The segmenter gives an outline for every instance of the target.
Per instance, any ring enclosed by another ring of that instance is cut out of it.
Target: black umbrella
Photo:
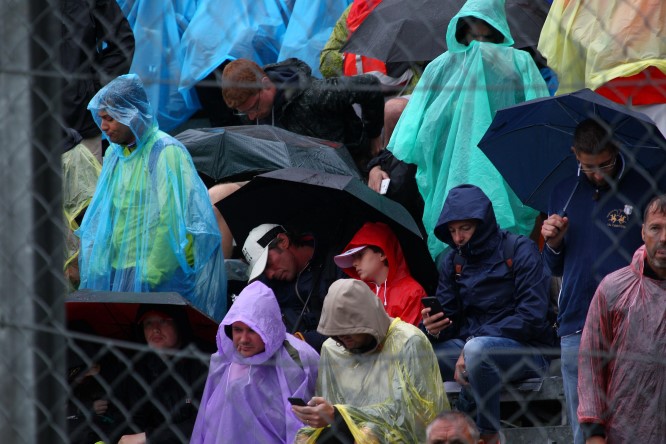
[[[186,313],[195,340],[207,348],[215,347],[218,324],[211,318],[200,311],[187,300],[179,294],[174,292],[160,292],[146,293],[81,290],[68,295],[65,300],[66,317],[68,324],[82,324],[92,328],[93,334],[107,338],[129,341],[134,340],[134,328],[138,309],[141,304],[162,305],[181,307]]]
[[[383,0],[367,17],[350,38],[341,51],[368,56],[387,62],[408,62],[431,61],[447,50],[446,35],[448,25],[467,0],[398,0]],[[506,0],[506,12],[511,34],[514,39],[516,48],[536,47],[549,7],[545,1],[527,0]]]
[[[418,280],[428,293],[433,293],[437,283],[437,271],[417,225],[406,209],[399,204],[373,191],[356,178],[297,168],[289,168],[256,176],[248,184],[216,204],[229,226],[237,243],[242,246],[250,230],[263,223],[277,223],[313,233],[326,238],[328,244],[343,247],[365,222],[384,222],[390,226],[399,240],[412,275]]]
[[[543,212],[547,212],[549,199],[554,187],[567,177],[577,172],[577,161],[571,150],[574,131],[578,123],[588,118],[598,118],[607,123],[613,130],[613,138],[620,143],[620,149],[628,165],[656,181],[657,186],[666,184],[666,141],[652,120],[644,114],[632,111],[622,105],[617,104],[588,89],[584,89],[573,93],[533,100],[499,110],[487,131],[478,145],[494,165],[524,204]]]
[[[257,174],[283,168],[294,167],[308,168],[338,174],[361,177],[348,150],[342,144],[296,134],[280,128],[268,125],[248,125],[233,127],[194,129],[187,130],[176,136],[190,152],[197,170],[210,187],[211,182],[248,180]]]

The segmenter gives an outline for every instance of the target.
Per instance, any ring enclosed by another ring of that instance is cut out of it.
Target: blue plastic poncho
[[[493,165],[477,146],[491,122],[495,112],[499,109],[535,98],[548,96],[548,89],[536,66],[528,53],[510,47],[513,43],[505,15],[504,0],[469,0],[449,23],[446,37],[448,50],[428,65],[399,121],[388,146],[389,150],[400,160],[417,165],[417,182],[425,203],[423,222],[428,233],[432,234],[446,196],[451,188],[464,183],[478,185],[491,200],[501,227],[520,234],[529,234],[535,222],[536,211],[524,206]],[[455,33],[459,18],[473,16],[486,21],[505,36],[504,43],[497,44],[474,41],[467,47],[456,40]],[[435,258],[445,249],[445,245],[431,234],[428,239],[430,253]]]
[[[227,59],[248,58],[262,65],[276,62],[293,5],[283,0],[257,0],[250,2],[246,0],[201,0],[182,38],[181,47],[183,63],[179,89],[184,96],[200,81]]]
[[[102,110],[117,121],[130,128],[136,139],[135,150],[112,142],[107,151],[96,190],[77,235],[81,238],[80,271],[82,289],[140,292],[155,291],[172,291],[180,293],[201,310],[218,321],[223,317],[226,306],[226,278],[220,242],[221,238],[206,188],[198,175],[188,152],[182,144],[159,129],[139,77],[131,74],[116,78],[97,93],[88,106],[101,129],[101,120],[97,112]]]
[[[317,377],[319,356],[316,351],[305,342],[286,332],[279,306],[272,290],[261,282],[254,282],[246,287],[237,298],[220,325],[217,336],[218,352],[211,356],[210,368],[190,444],[241,443],[293,443],[296,433],[303,424],[292,412],[288,397],[298,397],[308,401],[313,396]],[[250,357],[243,357],[234,347],[231,330],[232,324],[238,321],[243,322],[260,336],[265,345],[265,351]]]
[[[179,78],[183,63],[180,49],[182,36],[196,10],[196,0],[175,0],[166,2],[146,0],[117,0],[133,31],[135,39],[135,51],[130,72],[138,75],[143,80],[147,94],[155,112],[160,128],[169,132],[188,119],[200,106],[195,90],[178,92]]]
[[[304,61],[311,67],[315,77],[321,77],[319,70],[319,61],[321,53],[328,40],[339,17],[354,0],[296,0],[283,39],[278,57],[278,62],[294,57]]]

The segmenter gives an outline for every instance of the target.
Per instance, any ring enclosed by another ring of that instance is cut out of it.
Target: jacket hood
[[[411,274],[404,257],[403,252],[397,237],[388,225],[380,222],[367,222],[361,227],[343,250],[343,252],[347,251],[353,248],[369,245],[373,245],[382,249],[387,258],[389,270],[387,281],[388,285]],[[353,266],[342,270],[353,279],[361,279]],[[377,282],[376,284],[380,285],[384,282]]]
[[[118,77],[106,85],[93,97],[88,106],[97,125],[101,129],[101,119],[98,114],[99,111],[105,111],[115,120],[129,127],[135,136],[139,147],[146,136],[151,133],[150,129],[157,126],[157,122],[141,80],[136,74],[126,74]]]
[[[269,360],[282,345],[286,338],[286,328],[283,322],[279,306],[272,290],[261,282],[255,281],[249,285],[239,294],[221,323],[217,335],[217,344],[220,352],[228,357],[234,362],[247,365],[254,365],[263,363]],[[235,350],[231,336],[231,325],[238,321],[243,322],[260,336],[265,346],[265,351],[248,358],[243,357]]]
[[[267,75],[277,88],[275,103],[276,108],[281,108],[287,103],[304,91],[311,84],[311,77],[312,69],[304,62],[295,58],[290,58],[281,62],[264,66],[263,68]]]
[[[391,319],[384,309],[381,302],[363,281],[352,279],[341,279],[336,281],[331,285],[325,298],[317,332],[327,336],[336,336],[352,334],[370,334],[376,339],[377,344],[381,344],[386,336],[390,325]]]
[[[448,51],[453,52],[465,52],[471,45],[480,42],[474,42],[468,46],[457,41],[456,36],[456,32],[460,19],[467,17],[474,17],[483,20],[501,33],[504,37],[504,42],[500,43],[501,46],[512,46],[514,41],[511,35],[506,17],[505,0],[468,0],[451,20],[448,26],[446,36],[446,40]]]
[[[465,184],[451,189],[447,196],[440,216],[434,231],[436,237],[450,246],[454,249],[458,249],[446,225],[450,222],[471,219],[477,220],[478,224],[469,242],[461,248],[461,254],[467,258],[477,256],[489,251],[493,251],[499,242],[499,229],[491,201],[479,187],[473,185]]]

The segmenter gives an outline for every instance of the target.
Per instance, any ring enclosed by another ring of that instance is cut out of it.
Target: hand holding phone
[[[441,305],[439,301],[436,297],[429,296],[427,297],[423,297],[422,300],[423,305],[431,309],[429,315],[432,316],[438,313],[444,313],[443,307]]]
[[[297,406],[307,406],[307,403],[301,398],[293,397],[289,397],[287,398],[290,403],[291,404]]]

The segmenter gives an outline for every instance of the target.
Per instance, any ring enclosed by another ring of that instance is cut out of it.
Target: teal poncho
[[[196,172],[190,155],[179,141],[159,130],[142,84],[137,75],[120,76],[100,90],[88,106],[97,124],[102,127],[98,111],[104,110],[114,119],[130,128],[137,140],[134,150],[112,142],[106,154],[97,188],[77,234],[81,238],[80,266],[81,288],[129,292],[170,291],[178,292],[214,319],[221,320],[226,308],[226,278],[220,242],[221,238],[206,188]]]
[[[445,245],[432,234],[446,196],[452,187],[465,183],[478,185],[491,200],[500,226],[516,233],[529,234],[535,222],[536,211],[524,206],[492,164],[477,146],[497,110],[528,100],[549,95],[547,87],[535,64],[528,53],[510,47],[513,42],[506,19],[503,0],[469,0],[451,21],[446,32],[448,50],[428,65],[399,121],[388,146],[389,150],[400,160],[417,165],[416,179],[425,203],[423,221],[428,234],[429,249],[434,259],[444,250]],[[501,44],[473,41],[468,47],[456,40],[455,35],[459,18],[473,16],[485,21],[503,34],[505,38]]]

